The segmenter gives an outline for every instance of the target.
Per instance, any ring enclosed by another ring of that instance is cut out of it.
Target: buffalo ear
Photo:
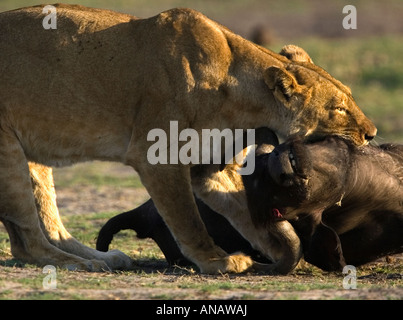
[[[293,61],[304,62],[308,62],[313,64],[313,61],[305,50],[297,46],[293,45],[287,45],[282,48],[282,49],[279,54],[284,56],[290,60]]]
[[[326,271],[341,271],[346,264],[344,257],[340,240],[338,235],[333,229],[321,222],[316,228],[311,238],[308,248],[305,249],[304,254],[304,259],[308,262]]]
[[[265,70],[264,77],[265,82],[269,88],[274,91],[276,98],[283,102],[289,100],[293,94],[299,91],[299,86],[294,76],[283,68],[272,66]]]

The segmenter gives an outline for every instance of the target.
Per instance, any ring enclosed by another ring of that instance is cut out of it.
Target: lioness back
[[[134,71],[129,60],[123,57],[129,52],[135,58],[132,44],[128,43],[129,23],[134,17],[109,11],[70,5],[55,5],[57,12],[57,29],[45,30],[42,25],[44,15],[40,6],[21,9],[0,13],[0,49],[2,56],[0,63],[0,111],[12,114],[14,121],[7,117],[20,136],[23,147],[29,159],[54,165],[83,160],[101,151],[99,158],[121,158],[125,151],[131,134],[134,111],[126,107],[122,112],[122,102],[133,103],[133,96],[128,94],[134,89],[136,73],[131,71],[130,82],[126,70]],[[103,145],[98,145],[96,140],[106,142],[108,154],[102,154]],[[28,127],[31,131],[29,135],[25,134]],[[72,136],[72,132],[76,132],[76,137]],[[6,120],[2,115],[1,122]]]
[[[215,110],[224,97],[224,92],[208,90],[220,87],[227,76],[231,53],[219,25],[209,20],[201,14],[189,9],[175,9],[148,19],[138,19],[130,15],[72,5],[55,5],[57,12],[57,29],[44,29],[42,23],[44,16],[41,5],[0,13],[0,51],[2,55],[0,62],[0,111],[9,115],[1,119],[18,132],[28,159],[50,165],[56,165],[92,159],[123,161],[130,142],[136,136],[145,137],[148,131],[156,127],[164,127],[166,123],[158,124],[169,118],[183,121],[185,127],[196,114],[196,107],[203,105],[204,114],[196,124],[200,128],[209,127],[209,114]],[[156,119],[154,115],[160,112],[160,107],[163,103],[166,110],[165,119]],[[197,86],[209,95],[189,94]],[[167,101],[177,100],[178,104],[170,105]],[[30,135],[24,134],[30,126]],[[136,127],[136,123],[141,123],[141,127]],[[74,137],[67,132],[75,132]]]

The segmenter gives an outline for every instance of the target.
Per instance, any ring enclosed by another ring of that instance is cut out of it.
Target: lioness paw
[[[253,260],[249,256],[239,253],[240,254],[229,255],[225,257],[216,259],[212,259],[207,263],[200,267],[201,272],[210,274],[225,273],[239,273],[244,272],[250,268],[253,264]]]
[[[228,262],[227,272],[236,273],[240,273],[245,271],[250,268],[253,264],[253,260],[250,257],[243,254],[238,254],[234,255],[227,256]]]
[[[63,265],[63,269],[64,268],[70,271],[84,271],[97,272],[112,271],[104,261],[92,259],[93,260],[84,260],[84,258],[82,262],[77,262],[67,263]]]
[[[112,250],[105,253],[106,257],[104,258],[106,262],[110,269],[115,270],[125,270],[130,269],[133,265],[133,260],[128,256],[122,252],[118,250]]]

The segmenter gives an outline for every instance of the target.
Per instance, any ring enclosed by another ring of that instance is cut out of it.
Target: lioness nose
[[[364,135],[364,139],[369,142],[369,141],[373,140],[377,133],[377,129],[373,124],[367,131]]]
[[[375,136],[370,135],[366,134],[365,135],[365,140],[369,141],[373,140]]]

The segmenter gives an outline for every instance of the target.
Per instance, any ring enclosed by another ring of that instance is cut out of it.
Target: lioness
[[[138,19],[130,15],[72,5],[55,5],[57,12],[57,29],[43,29],[43,5],[0,13],[0,217],[10,236],[13,255],[22,260],[42,265],[49,264],[93,270],[105,268],[126,268],[131,259],[118,252],[101,253],[83,246],[68,234],[59,219],[50,167],[97,159],[121,162],[134,167],[186,257],[196,263],[202,272],[241,272],[252,266],[252,259],[242,254],[229,255],[213,243],[200,217],[193,197],[189,165],[176,164],[150,165],[146,152],[153,143],[147,139],[148,132],[155,127],[168,131],[170,120],[178,121],[179,129],[192,128],[200,133],[203,128],[242,129],[266,126],[283,136],[308,135],[315,137],[331,134],[346,136],[358,145],[366,144],[376,133],[376,129],[356,105],[349,89],[313,63],[304,51],[294,46],[286,47],[280,55],[253,44],[195,11],[187,9],[173,9],[147,19]]]

